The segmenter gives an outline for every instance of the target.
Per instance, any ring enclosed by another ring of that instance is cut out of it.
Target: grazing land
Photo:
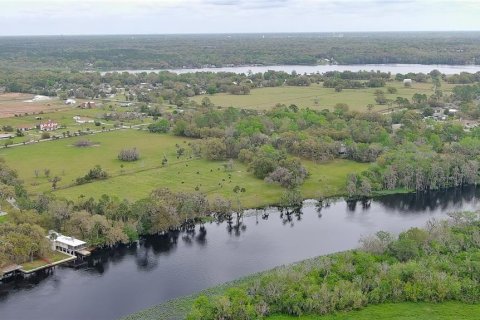
[[[245,188],[246,192],[239,196],[244,207],[257,207],[278,202],[284,189],[277,185],[267,184],[263,180],[255,178],[245,165],[235,160],[233,172],[225,172],[224,161],[210,161],[203,159],[194,159],[189,153],[177,160],[176,149],[178,144],[188,150],[188,143],[199,143],[198,140],[167,135],[158,135],[134,129],[127,129],[83,137],[75,137],[31,145],[2,149],[0,154],[9,166],[17,170],[30,193],[34,195],[51,191],[50,177],[58,176],[62,179],[58,184],[58,189],[52,193],[75,201],[81,196],[97,198],[104,193],[122,199],[137,200],[146,196],[156,188],[167,187],[174,191],[195,191],[195,188],[213,198],[218,195],[232,199],[234,198],[233,188],[237,185]],[[349,173],[364,171],[369,165],[351,161],[338,159],[325,163],[316,163],[312,161],[303,161],[311,175],[301,187],[302,194],[306,197],[315,197],[319,194],[332,196],[344,193],[346,177]],[[75,179],[84,175],[96,165],[100,165],[109,175],[108,179],[80,185],[74,185]],[[140,153],[140,160],[133,162],[122,162],[117,159],[118,152],[125,147],[136,147]],[[74,146],[75,141],[88,138],[93,142],[93,146],[83,148]],[[163,167],[161,163],[164,156],[168,159],[168,165]],[[50,169],[49,178],[44,175],[44,169]],[[35,176],[35,170],[39,171],[39,177]]]
[[[279,316],[272,316],[267,319],[274,320],[288,320],[292,319],[305,320],[347,320],[351,319],[362,320],[436,320],[448,320],[453,319],[460,320],[475,319],[478,315],[480,311],[480,305],[476,304],[468,304],[456,302],[448,302],[440,304],[426,303],[409,303],[387,304],[369,306],[363,310],[324,316],[303,316],[299,317]]]
[[[328,109],[332,110],[335,105],[339,103],[346,103],[353,111],[366,111],[366,106],[370,104],[375,105],[374,110],[379,111],[386,110],[390,106],[376,104],[374,92],[379,88],[345,89],[340,92],[336,92],[333,88],[326,88],[321,85],[313,84],[307,87],[295,86],[288,86],[252,89],[249,95],[234,95],[226,93],[222,93],[213,95],[207,95],[213,104],[225,107],[236,107],[248,109],[263,110],[269,110],[277,104],[295,104],[300,107],[306,107],[317,110]],[[415,93],[430,95],[434,93],[432,83],[416,83],[411,87],[404,87],[402,83],[398,81],[391,81],[386,84],[397,89],[397,93],[387,94],[388,99],[394,100],[398,97],[406,98],[410,100]],[[446,92],[451,91],[453,85],[442,83],[442,89]],[[192,100],[200,103],[205,96],[195,96]]]

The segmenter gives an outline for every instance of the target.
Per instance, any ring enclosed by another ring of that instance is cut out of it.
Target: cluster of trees
[[[361,64],[400,63],[427,64],[478,64],[478,33],[457,33],[345,33],[340,37],[330,33],[304,34],[273,34],[263,37],[248,34],[227,36],[223,35],[159,35],[137,36],[133,39],[129,36],[69,37],[10,37],[0,39],[0,64],[3,68],[60,69],[67,67],[78,70],[92,70],[170,68],[213,66],[250,65],[258,64],[267,65],[285,64],[296,65],[314,65],[320,63]]]
[[[456,215],[453,221],[430,222],[426,229],[413,228],[400,234],[397,238],[386,232],[380,232],[373,236],[362,239],[361,249],[320,257],[297,264],[272,270],[225,290],[220,295],[202,296],[197,298],[187,319],[261,319],[272,314],[282,314],[296,316],[308,314],[322,315],[351,310],[360,309],[370,304],[405,302],[441,302],[451,300],[473,303],[480,303],[480,276],[478,262],[480,251],[479,213],[465,213]]]
[[[123,149],[119,152],[118,157],[119,160],[124,161],[130,162],[132,161],[136,161],[140,159],[140,155],[139,151],[135,148],[131,148],[133,149]]]
[[[264,113],[230,108],[218,109],[209,102],[199,108],[175,115],[172,120],[172,131],[175,135],[203,139],[192,147],[192,153],[213,160],[237,159],[247,164],[254,175],[258,178],[290,188],[300,185],[308,174],[297,159],[306,159],[325,162],[339,157],[374,164],[367,172],[348,178],[348,194],[353,197],[369,196],[373,192],[388,189],[404,189],[422,191],[476,184],[479,180],[478,164],[480,130],[474,129],[466,132],[461,124],[453,121],[429,122],[416,110],[404,110],[385,115],[373,112],[360,113],[349,111],[348,105],[338,105],[334,111],[301,109],[294,105],[279,105]],[[417,106],[428,104],[428,97],[423,94],[415,94],[410,105]],[[392,130],[392,124],[398,125],[396,130]]]
[[[45,236],[45,231],[37,225],[27,222],[19,224],[13,224],[8,222],[0,223],[0,267],[11,262],[20,264],[26,262],[31,261],[35,258],[44,255],[50,250],[49,243]]]

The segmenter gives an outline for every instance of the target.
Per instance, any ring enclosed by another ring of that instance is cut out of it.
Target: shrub
[[[41,139],[50,139],[51,136],[49,132],[42,132],[41,137]]]
[[[87,183],[95,180],[99,180],[106,179],[108,176],[107,172],[102,169],[101,166],[98,165],[91,169],[90,169],[88,173],[84,176],[76,179],[76,184],[79,185]]]
[[[148,127],[148,130],[153,133],[165,133],[169,131],[170,126],[168,120],[164,119],[162,119],[158,121],[158,122],[150,124]]]
[[[79,147],[88,147],[93,145],[93,144],[90,140],[86,140],[82,139],[77,141],[74,143],[74,146]]]
[[[123,149],[119,152],[118,157],[119,160],[124,161],[130,162],[133,161],[137,161],[140,157],[138,150],[135,148],[131,149]]]

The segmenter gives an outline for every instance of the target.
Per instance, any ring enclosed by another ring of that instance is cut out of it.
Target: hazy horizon
[[[0,14],[0,36],[99,35],[145,35],[224,34],[319,33],[392,32],[459,32],[480,31],[480,5],[478,1],[470,0],[451,1],[437,0],[241,0],[139,0],[135,1],[119,0],[78,1],[74,0],[2,0],[2,10]]]

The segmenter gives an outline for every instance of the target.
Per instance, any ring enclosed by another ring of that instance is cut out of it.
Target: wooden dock
[[[22,266],[20,265],[14,264],[10,264],[12,265],[8,265],[0,269],[0,280],[8,278],[15,275],[16,274],[21,270]]]

